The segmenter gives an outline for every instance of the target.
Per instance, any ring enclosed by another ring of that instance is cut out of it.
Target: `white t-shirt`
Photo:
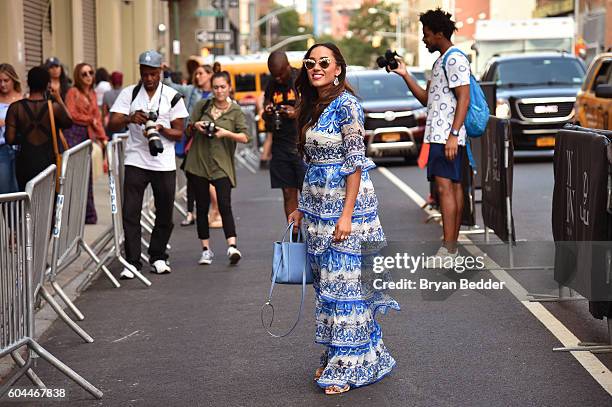
[[[95,90],[97,100],[97,104],[100,108],[101,107],[103,102],[103,97],[104,93],[112,89],[112,88],[111,84],[107,81],[101,81],[96,85],[94,90]]]
[[[170,122],[178,118],[184,118],[189,117],[182,98],[172,108],[171,102],[177,91],[161,83],[151,99],[142,85],[135,99],[131,102],[133,89],[137,85],[132,85],[123,89],[109,111],[129,115],[138,110],[146,112],[153,111],[159,111],[156,123],[166,128],[171,128]],[[125,164],[148,170],[161,171],[171,171],[176,170],[174,142],[163,136],[161,138],[165,150],[156,156],[152,156],[149,151],[148,140],[144,135],[144,125],[130,123],[128,127],[130,134],[127,140],[125,156]]]
[[[427,117],[424,138],[424,143],[434,143],[445,144],[450,134],[455,114],[457,101],[451,89],[456,87],[470,84],[470,64],[466,57],[462,54],[456,51],[448,57],[446,64],[446,73],[448,77],[448,82],[442,66],[444,54],[440,56],[433,65],[431,81],[430,80],[427,109]],[[465,127],[463,124],[459,131],[458,144],[464,146],[466,142],[466,132]],[[445,52],[449,52],[455,47],[451,47]]]

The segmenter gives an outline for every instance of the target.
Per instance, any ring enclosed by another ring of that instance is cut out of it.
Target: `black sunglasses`
[[[332,60],[328,57],[323,57],[317,61],[313,60],[315,59],[310,58],[304,59],[303,62],[304,67],[308,70],[314,69],[318,62],[319,66],[323,69],[327,69],[330,65]]]
[[[90,70],[89,71],[85,71],[81,73],[81,75],[83,78],[87,76],[93,76],[94,74],[94,72]]]

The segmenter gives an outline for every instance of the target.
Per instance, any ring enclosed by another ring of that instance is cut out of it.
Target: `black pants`
[[[225,238],[236,237],[235,224],[232,211],[231,202],[231,183],[228,177],[212,181],[202,177],[197,176],[193,174],[189,174],[192,180],[196,198],[197,216],[197,224],[198,238],[202,240],[209,239],[208,210],[209,212],[210,198],[209,187],[211,183],[216,188],[218,205],[222,220]]]
[[[174,203],[176,176],[175,171],[157,171],[147,170],[132,166],[126,165],[125,169],[123,215],[123,225],[125,237],[125,244],[126,260],[139,270],[143,267],[140,260],[141,250],[141,228],[140,223],[144,192],[147,186],[151,184],[154,196],[155,210],[156,217],[148,251],[150,263],[160,260],[165,260],[169,257],[166,251],[166,246],[170,238],[173,227],[172,215]]]
[[[194,175],[189,173],[186,173],[186,185],[187,207],[187,212],[193,213],[194,211],[194,205],[196,197],[193,185],[193,180],[191,179],[195,176]]]

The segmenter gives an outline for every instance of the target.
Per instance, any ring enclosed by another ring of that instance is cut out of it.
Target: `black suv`
[[[384,156],[404,157],[409,162],[418,155],[419,147],[423,140],[426,118],[426,110],[412,94],[402,78],[393,73],[388,73],[383,69],[378,70],[364,70],[348,71],[347,76],[348,82],[353,86],[362,104],[365,115],[365,123],[367,155],[375,157]],[[409,68],[409,71],[422,86],[426,85],[424,71]]]
[[[494,82],[497,86],[495,115],[500,118],[510,118],[514,145],[516,149],[534,150],[539,149],[550,149],[554,147],[556,134],[564,124],[574,120],[574,104],[585,74],[585,67],[581,60],[572,55],[564,53],[533,53],[508,55],[495,57],[490,60],[481,79],[482,82]]]

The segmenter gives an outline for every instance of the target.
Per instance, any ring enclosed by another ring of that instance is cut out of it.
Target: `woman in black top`
[[[6,131],[5,135],[7,143],[20,146],[19,151],[16,157],[16,173],[19,189],[23,191],[27,182],[36,176],[50,165],[55,163],[49,111],[46,95],[50,81],[50,76],[47,70],[42,67],[33,67],[28,73],[27,81],[29,88],[29,97],[13,103],[9,107],[6,118]],[[54,100],[52,104],[57,129],[72,127],[72,120],[59,94],[59,90],[53,90],[52,95]]]

